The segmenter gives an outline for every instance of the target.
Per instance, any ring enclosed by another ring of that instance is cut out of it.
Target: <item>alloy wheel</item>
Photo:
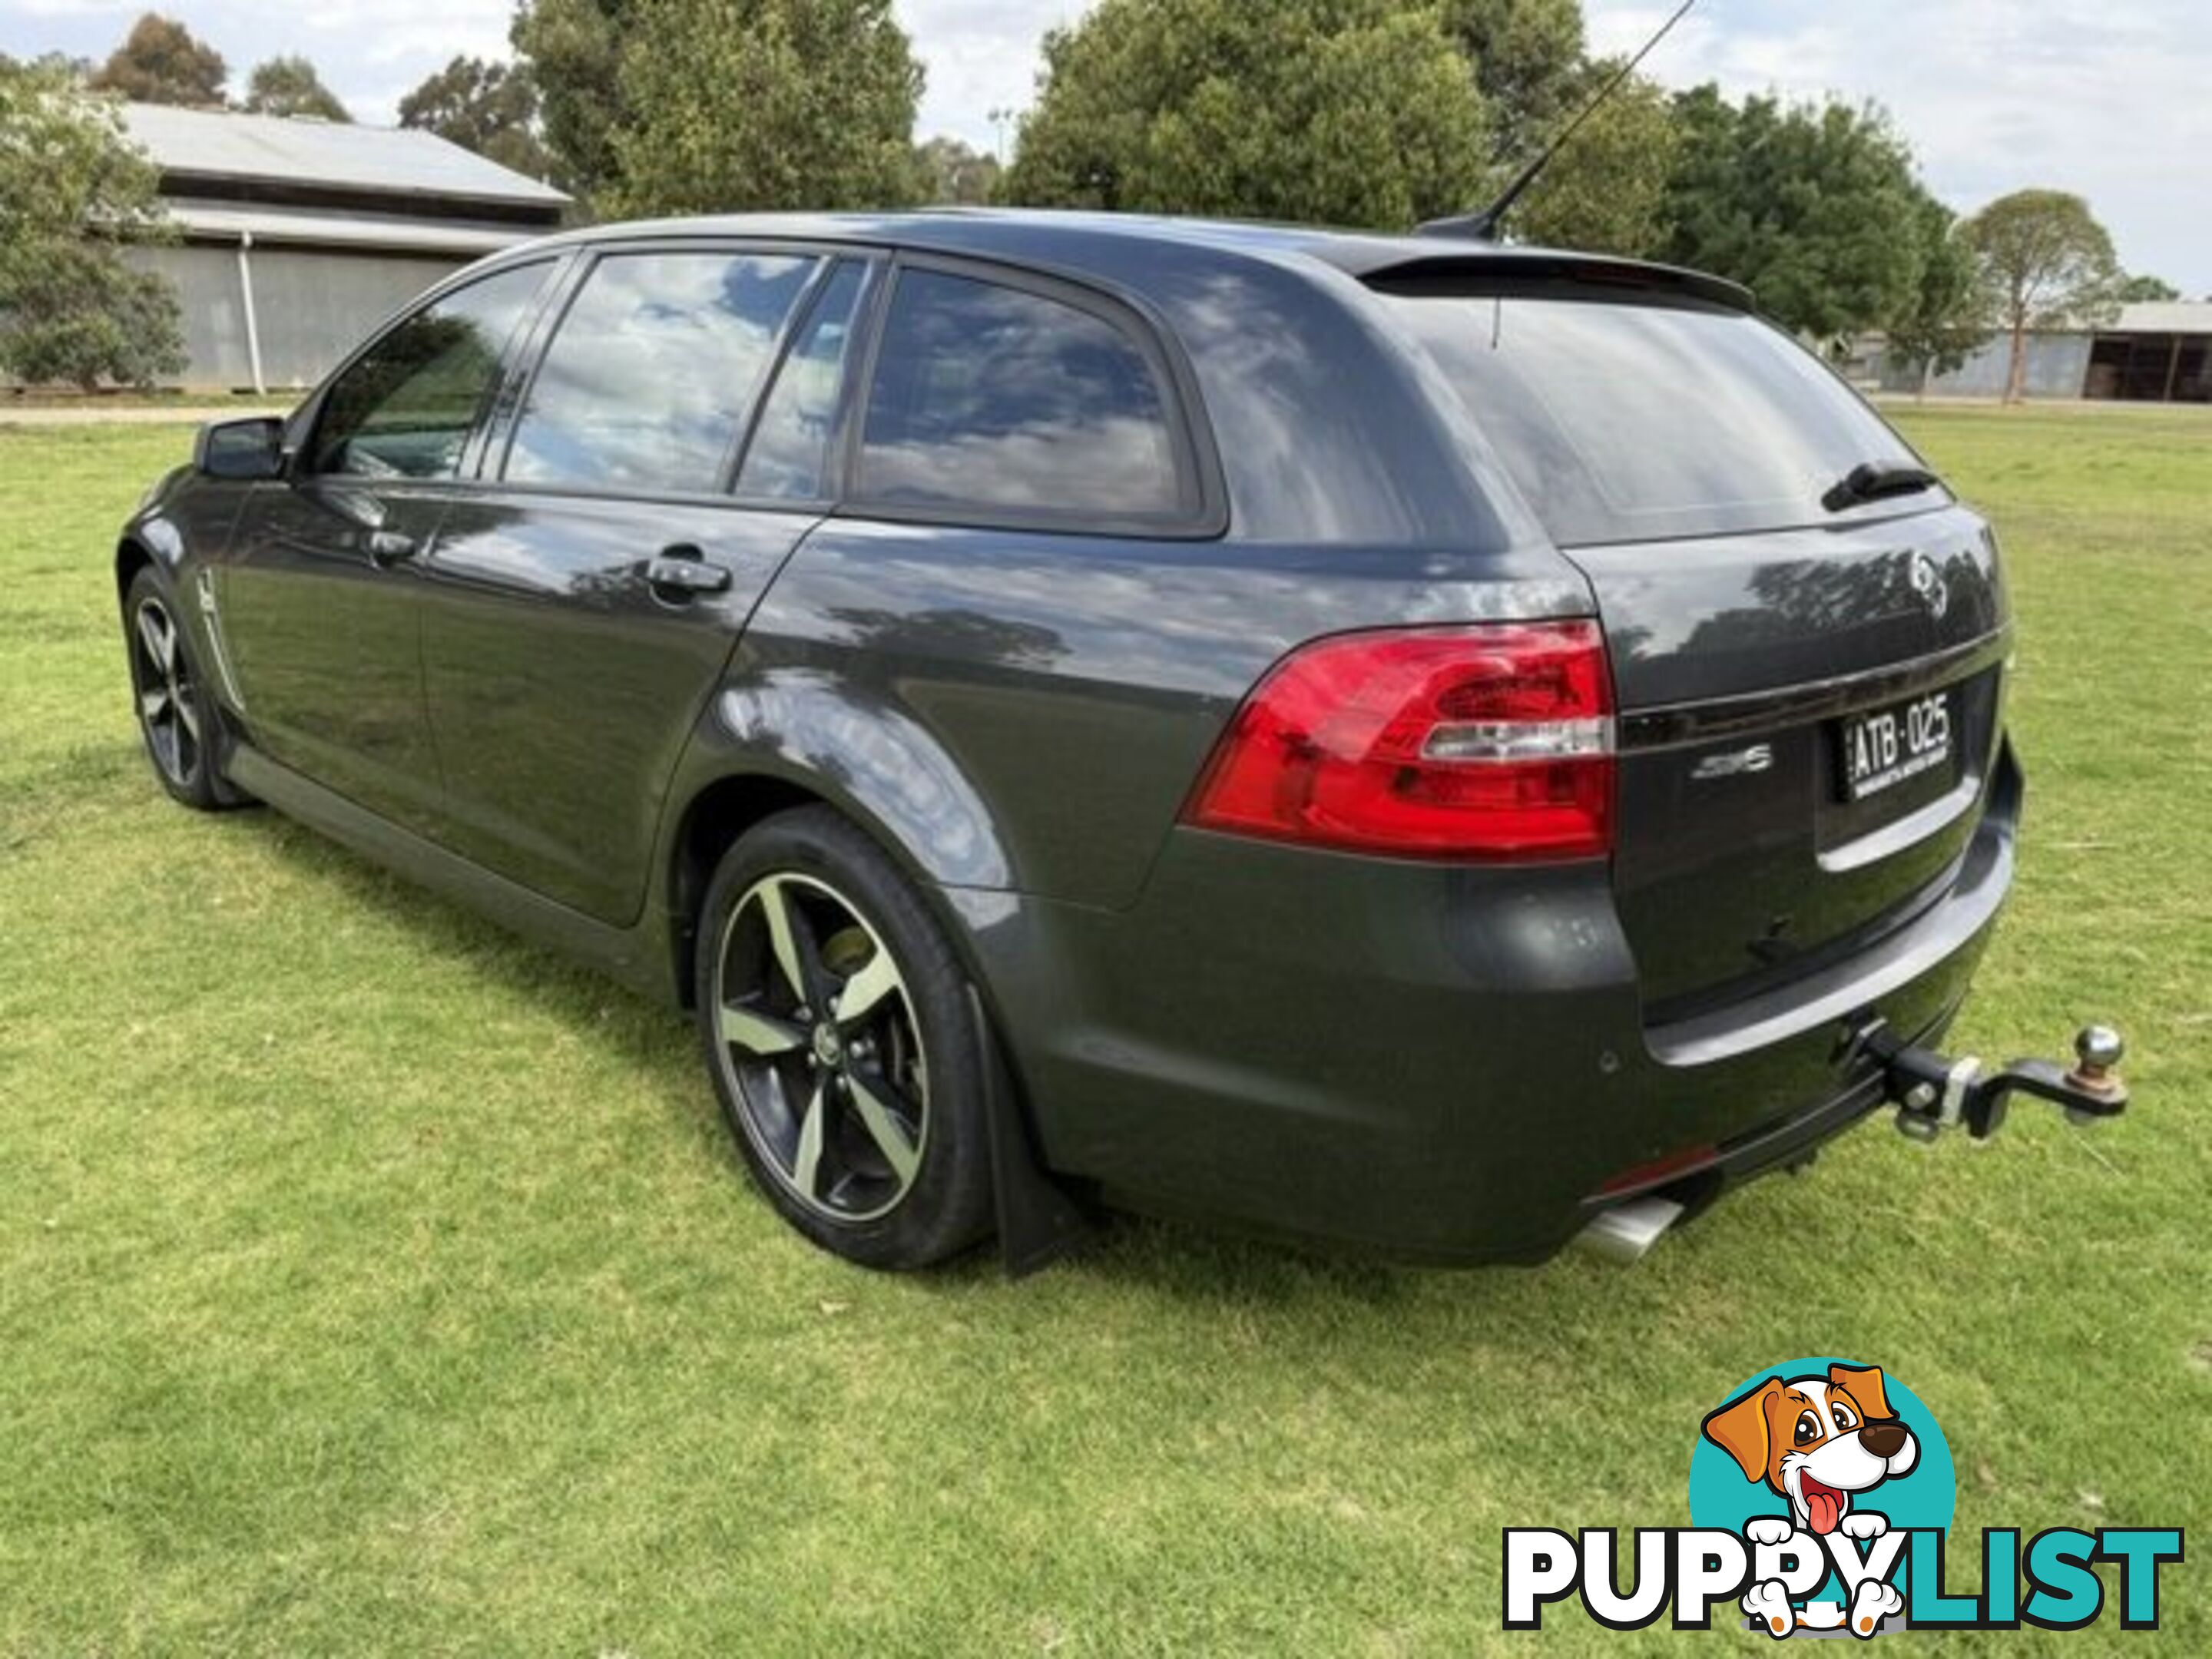
[[[928,1129],[926,1062],[912,998],[888,945],[849,899],[818,878],[781,872],[756,880],[731,910],[716,957],[714,1018],[717,1050],[730,1071],[744,1133],[781,1183],[802,1203],[839,1222],[863,1222],[884,1216],[907,1197],[920,1170]]]
[[[180,788],[190,787],[202,758],[202,714],[176,623],[160,599],[148,596],[137,605],[131,632],[131,665],[140,721],[155,762],[168,781]]]

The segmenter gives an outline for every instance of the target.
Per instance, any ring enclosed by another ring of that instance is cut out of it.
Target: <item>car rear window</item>
[[[1402,295],[1389,299],[1431,356],[1557,543],[1573,545],[1767,530],[1918,509],[1948,500],[1939,490],[1832,514],[1820,498],[1861,462],[1914,463],[1916,457],[1894,433],[1814,357],[1769,324],[1747,314],[1682,306],[1548,298]]]
[[[870,503],[992,521],[1002,517],[1149,522],[1187,514],[1195,492],[1187,486],[1166,391],[1153,363],[1127,332],[1097,312],[1025,289],[925,269],[900,275],[878,351],[860,448],[856,495]]]

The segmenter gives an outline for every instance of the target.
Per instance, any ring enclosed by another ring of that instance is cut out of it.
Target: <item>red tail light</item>
[[[1302,648],[1277,665],[1247,699],[1200,779],[1185,817],[1208,830],[1398,855],[1486,860],[1576,859],[1602,856],[1611,850],[1613,782],[1612,697],[1602,633],[1595,622],[1576,621],[1408,629],[1338,635]]]

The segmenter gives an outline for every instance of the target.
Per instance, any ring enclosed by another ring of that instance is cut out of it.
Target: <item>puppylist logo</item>
[[[2183,1560],[2183,1531],[2177,1528],[2046,1528],[2025,1540],[2020,1528],[1985,1528],[1979,1541],[1980,1586],[1971,1595],[1947,1587],[1946,1544],[1956,1496],[1952,1455],[1934,1416],[1911,1390],[1875,1366],[1831,1357],[1794,1360],[1743,1382],[1701,1419],[1688,1480],[1691,1528],[1637,1528],[1626,1547],[1614,1528],[1507,1528],[1504,1535],[1504,1627],[1540,1630],[1545,1607],[1577,1595],[1593,1620],[1618,1631],[1642,1630],[1668,1616],[1674,1629],[1709,1629],[1714,1614],[1784,1640],[1800,1632],[1869,1638],[1899,1629],[2084,1629],[2106,1614],[2107,1585],[2094,1568],[2109,1563],[2122,1629],[2158,1628],[2161,1566]]]

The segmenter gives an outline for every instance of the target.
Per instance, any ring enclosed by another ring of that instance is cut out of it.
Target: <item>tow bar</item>
[[[2121,1036],[2111,1027],[2094,1024],[2082,1028],[2075,1039],[2076,1062],[2070,1069],[2048,1060],[2021,1059],[1987,1073],[1977,1056],[1952,1060],[1935,1051],[1904,1042],[1876,1018],[1856,1028],[1846,1039],[1845,1061],[1867,1058],[1880,1066],[1887,1099],[1897,1105],[1896,1127],[1912,1139],[1932,1142],[1946,1129],[1964,1123],[1974,1141],[1984,1141],[2002,1127],[2010,1095],[2017,1091],[2062,1107],[2069,1121],[2081,1125],[2118,1115],[2128,1105],[2128,1091],[2117,1069],[2125,1050]]]

